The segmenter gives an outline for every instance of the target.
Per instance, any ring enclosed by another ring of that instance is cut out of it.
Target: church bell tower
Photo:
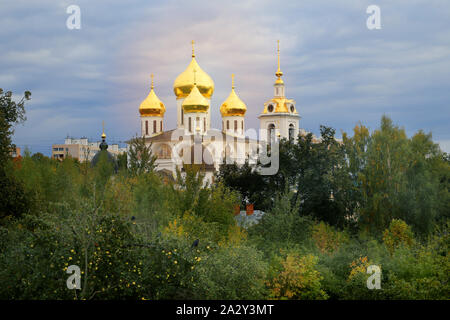
[[[285,85],[282,79],[283,73],[280,68],[280,58],[279,41],[277,41],[277,53],[278,67],[275,74],[277,78],[274,84],[274,94],[273,98],[264,103],[264,107],[263,112],[259,115],[261,140],[269,141],[275,139],[286,139],[293,140],[297,138],[299,131],[299,121],[300,117],[296,109],[296,102],[292,99],[287,99],[285,93]]]

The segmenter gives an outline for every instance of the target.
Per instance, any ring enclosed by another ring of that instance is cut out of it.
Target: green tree
[[[409,247],[413,245],[414,241],[414,236],[412,232],[410,227],[403,221],[399,219],[393,219],[390,223],[389,228],[384,231],[383,236],[383,241],[386,246],[391,254],[399,247],[403,245]]]
[[[239,192],[241,196],[241,206],[245,208],[246,204],[250,203],[255,205],[257,209],[264,210],[268,208],[271,204],[270,199],[265,196],[268,194],[268,186],[263,176],[261,176],[247,161],[241,166],[235,163],[231,164],[221,164],[219,170],[216,174],[217,180],[233,190]]]
[[[310,237],[310,229],[312,225],[312,221],[307,217],[299,214],[299,207],[300,201],[294,202],[294,193],[285,188],[285,192],[277,197],[272,208],[266,212],[259,223],[249,228],[249,234],[258,240],[258,248],[269,255],[280,247],[284,248],[290,246],[302,243]]]
[[[12,101],[12,92],[10,91],[5,92],[0,87],[0,163],[3,164],[9,160],[11,151],[15,147],[12,143],[11,138],[14,132],[13,126],[26,120],[25,113],[25,101],[30,100],[31,92],[25,91],[24,95],[19,102]]]
[[[316,268],[319,258],[312,255],[300,256],[296,253],[289,253],[286,258],[282,263],[282,268],[275,278],[269,282],[270,292],[270,297],[272,298],[285,300],[285,299],[308,300],[324,300],[329,297],[323,289],[321,284],[323,277]]]
[[[122,171],[125,170],[127,170],[127,153],[122,153],[118,155],[117,159],[118,165],[118,169]]]
[[[156,166],[155,162],[157,157],[152,154],[152,144],[147,145],[144,138],[135,137],[130,141],[129,146],[128,156],[129,160],[128,165],[129,170],[132,175],[138,175],[145,172],[152,172]]]
[[[114,164],[109,157],[111,156],[105,150],[101,150],[99,156],[98,161],[94,168],[94,190],[93,190],[96,200],[100,200],[103,199],[103,193],[105,189],[108,182],[114,173],[115,171]]]
[[[267,270],[267,265],[262,259],[261,253],[252,247],[240,245],[241,246],[228,246],[210,250],[194,267],[194,274],[193,299],[227,299],[262,299],[265,293],[264,282]]]
[[[184,165],[184,174],[178,171],[176,188],[174,190],[179,208],[178,212],[182,214],[193,214],[199,217],[206,222],[216,224],[221,235],[226,237],[230,227],[235,226],[236,222],[233,215],[235,206],[239,203],[239,194],[226,186],[220,181],[212,186],[205,184],[204,179],[205,175],[201,168],[196,165]]]
[[[47,157],[46,156],[39,152],[35,153],[31,156],[31,157],[33,161],[41,162],[44,161],[48,161],[51,159]]]
[[[312,133],[305,136],[299,136],[298,142],[294,147],[292,162],[297,164],[295,171],[297,172],[295,181],[296,185],[297,195],[303,200],[300,209],[301,214],[309,215],[333,225],[342,227],[347,224],[352,213],[353,205],[351,195],[351,190],[344,146],[335,139],[335,130],[329,127],[321,126],[321,137],[320,141],[313,141]]]
[[[420,233],[425,234],[430,231],[433,222],[438,213],[438,209],[442,200],[438,199],[439,191],[439,178],[434,169],[439,167],[442,156],[438,146],[432,142],[430,134],[425,134],[420,131],[410,139],[406,135],[405,130],[394,125],[389,117],[383,116],[381,120],[381,126],[369,136],[366,128],[359,126],[355,128],[355,134],[353,138],[349,138],[344,134],[344,142],[349,161],[350,176],[352,181],[351,185],[356,187],[354,194],[357,203],[355,215],[362,227],[373,232],[380,232],[385,229],[393,218],[402,219]],[[441,192],[445,197],[445,188],[441,188]]]
[[[24,95],[19,102],[12,101],[12,91],[5,92],[0,87],[0,184],[1,188],[0,195],[0,224],[5,217],[16,217],[29,210],[29,200],[25,193],[24,188],[21,182],[17,180],[13,174],[13,165],[11,161],[11,152],[15,146],[12,143],[11,138],[14,132],[14,125],[25,121],[25,101],[30,99],[31,94],[29,91],[25,91]]]

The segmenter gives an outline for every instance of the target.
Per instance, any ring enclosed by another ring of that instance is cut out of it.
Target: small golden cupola
[[[209,102],[201,93],[197,85],[196,78],[196,69],[194,69],[193,72],[194,79],[193,83],[193,87],[189,94],[183,101],[182,106],[184,113],[204,113],[208,112],[209,108]]]
[[[190,63],[186,69],[175,79],[173,87],[177,99],[186,98],[194,87],[194,69],[196,73],[196,85],[199,92],[206,98],[210,99],[214,91],[214,83],[210,76],[200,68],[195,58],[194,46],[194,42],[192,39],[192,59]]]
[[[104,121],[102,121],[102,136],[101,134],[102,141],[105,141],[106,137],[106,135],[104,131]]]
[[[143,100],[139,108],[139,113],[140,111],[141,116],[156,116],[163,117],[165,112],[165,106],[162,102],[157,96],[154,91],[153,74],[151,74],[151,90],[147,97]]]
[[[233,116],[245,116],[245,115],[247,108],[244,102],[239,98],[234,89],[235,88],[234,83],[234,74],[232,74],[232,89],[228,97],[222,104],[220,108],[220,111],[222,115],[222,117]]]
[[[278,66],[277,70],[275,74],[277,76],[277,80],[276,80],[275,84],[284,84],[283,79],[282,81],[281,77],[283,74],[283,73],[280,68],[280,55],[279,44],[279,40],[277,40],[277,54]]]

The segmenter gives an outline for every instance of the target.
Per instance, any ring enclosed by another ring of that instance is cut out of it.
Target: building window
[[[268,107],[268,111],[271,112],[273,112],[274,108],[272,104],[271,103]]]
[[[293,140],[294,138],[294,126],[295,125],[291,124],[289,126],[289,140]]]
[[[230,158],[231,154],[231,148],[228,144],[225,149],[225,156],[226,158]]]
[[[234,120],[234,131],[237,132],[238,125],[237,120]]]
[[[145,134],[148,135],[149,133],[148,126],[148,122],[146,119],[145,124]]]
[[[243,133],[244,127],[244,123],[242,119],[241,122],[241,129]]]
[[[275,125],[273,124],[269,124],[268,129],[268,141],[274,141],[275,139]]]
[[[158,149],[157,154],[158,158],[163,159],[171,159],[171,147],[166,144],[162,144]]]
[[[227,130],[229,130],[229,120],[227,120]]]
[[[191,117],[189,117],[189,132],[192,132],[192,128]]]
[[[204,118],[204,132],[206,132],[206,118]]]
[[[160,130],[162,133],[163,129],[163,124],[161,119],[160,124]]]
[[[184,122],[184,113],[182,108],[181,110],[181,123],[183,126]]]

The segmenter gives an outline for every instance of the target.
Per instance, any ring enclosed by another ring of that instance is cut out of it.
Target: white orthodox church
[[[235,90],[233,74],[231,91],[227,99],[221,104],[220,108],[213,108],[210,103],[214,90],[214,83],[210,76],[199,66],[195,57],[194,48],[194,43],[192,40],[192,60],[185,70],[175,79],[173,89],[176,97],[177,113],[177,128],[170,130],[165,130],[164,125],[165,104],[159,99],[154,90],[153,76],[152,74],[151,91],[141,104],[139,108],[141,123],[141,134],[147,144],[151,144],[153,153],[157,156],[157,169],[170,176],[175,176],[177,169],[182,172],[185,164],[199,164],[205,171],[206,178],[210,183],[214,178],[214,173],[224,161],[243,164],[247,158],[251,165],[256,163],[261,147],[261,141],[275,141],[282,138],[295,139],[299,132],[299,121],[300,117],[296,109],[295,101],[285,97],[285,84],[281,78],[283,74],[280,68],[279,42],[277,51],[278,61],[278,68],[275,74],[277,78],[274,84],[274,96],[266,102],[259,117],[260,121],[259,139],[256,131],[251,135],[245,126],[246,104],[240,99]],[[211,112],[220,111],[222,118],[222,130],[211,128]]]

